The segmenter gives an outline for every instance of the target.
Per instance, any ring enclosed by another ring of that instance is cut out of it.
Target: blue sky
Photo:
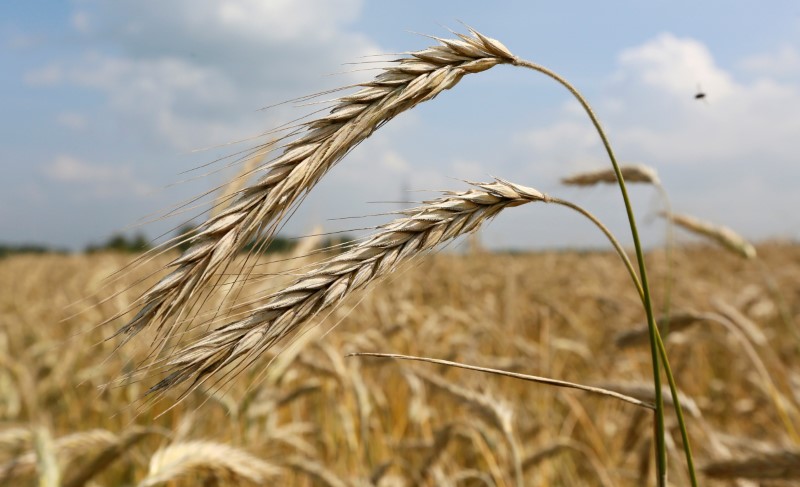
[[[0,4],[0,134],[0,242],[38,242],[78,249],[222,183],[229,171],[196,178],[209,170],[182,173],[247,146],[221,145],[260,133],[308,111],[289,105],[261,112],[256,109],[338,85],[367,80],[374,74],[349,64],[367,55],[421,49],[432,42],[414,32],[444,36],[462,21],[503,42],[518,56],[549,66],[571,80],[594,105],[621,160],[649,164],[658,170],[676,209],[727,225],[752,239],[799,237],[800,173],[800,4],[788,1],[758,2],[364,2],[357,0],[256,1],[230,0],[215,2],[129,0],[113,1],[78,0],[71,2],[6,1]],[[456,88],[392,121],[342,161],[309,197],[285,230],[297,236],[320,224],[329,231],[380,223],[386,219],[334,220],[398,209],[396,205],[367,202],[403,199],[402,189],[460,189],[459,179],[485,179],[494,174],[578,202],[595,211],[620,235],[626,235],[619,197],[612,187],[578,190],[559,185],[560,176],[608,165],[596,134],[563,89],[535,74],[507,66],[466,78]],[[603,240],[589,225],[560,208],[532,207],[508,210],[483,232],[484,242],[495,247],[594,246]],[[663,227],[654,217],[660,203],[649,188],[637,188],[633,195],[648,243],[663,238]],[[153,237],[181,223],[175,218],[140,227]],[[708,95],[708,104],[693,99],[699,84]]]

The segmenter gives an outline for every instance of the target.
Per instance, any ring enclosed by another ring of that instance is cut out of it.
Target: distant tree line
[[[154,247],[150,241],[143,233],[138,233],[128,236],[117,232],[103,242],[90,244],[85,247],[84,252],[88,254],[103,252],[140,253],[150,250]],[[255,252],[265,254],[290,252],[298,243],[297,239],[278,235],[274,237],[267,243],[260,239],[256,239],[244,246],[242,252],[251,253]],[[0,258],[18,254],[66,253],[67,251],[44,245],[32,244],[0,244]],[[347,235],[325,238],[320,244],[321,249],[335,246],[338,251],[354,241],[354,237]],[[176,236],[188,237],[195,231],[195,227],[186,226],[176,231]],[[183,240],[177,240],[176,249],[182,252],[188,249],[190,245],[185,237]]]
[[[129,237],[122,234],[114,234],[101,244],[90,244],[85,248],[85,252],[90,254],[93,253],[106,251],[128,253],[135,253],[144,252],[153,248],[145,234],[138,233]]]
[[[252,253],[252,252],[273,253],[287,252],[292,250],[297,243],[294,239],[277,235],[270,242],[266,243],[254,239],[243,247],[243,252]],[[176,248],[182,252],[188,250],[191,245],[189,238],[197,231],[195,226],[187,225],[180,228],[176,234],[179,238]]]
[[[0,244],[0,259],[11,255],[24,254],[34,254],[57,253],[65,253],[64,249],[57,249],[42,245],[32,244]]]
[[[259,253],[263,254],[276,253],[284,253],[292,251],[299,241],[297,238],[275,235],[267,242],[258,238],[252,240],[242,248],[242,253]],[[351,235],[344,234],[336,236],[328,236],[320,242],[320,248],[329,248],[335,246],[337,251],[356,241]],[[175,247],[182,252],[186,251],[190,246],[188,239],[197,229],[193,226],[187,225],[180,228],[176,234],[179,237],[183,237]]]

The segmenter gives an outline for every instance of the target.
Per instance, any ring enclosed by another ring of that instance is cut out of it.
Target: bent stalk
[[[693,487],[697,486],[694,463],[690,446],[690,442],[678,393],[678,389],[668,360],[667,353],[660,333],[656,333],[658,352],[666,374],[678,421],[684,448],[688,469]],[[589,219],[605,234],[625,265],[643,303],[645,298],[644,289],[629,258],[619,242],[605,225],[591,213],[578,205],[558,198],[550,197],[548,202],[565,206],[578,212]]]
[[[513,65],[534,70],[547,76],[561,84],[575,97],[584,109],[598,133],[615,171],[626,210],[635,248],[641,282],[642,298],[647,318],[650,339],[656,404],[656,423],[655,427],[656,437],[656,461],[659,486],[666,486],[667,466],[667,458],[665,440],[664,411],[659,363],[660,357],[664,364],[665,371],[671,376],[666,353],[656,325],[642,248],[632,207],[621,170],[605,132],[591,107],[582,95],[571,84],[558,74],[540,65],[515,57],[512,62]],[[685,426],[677,392],[673,387],[674,379],[670,377],[670,387],[683,434]],[[690,446],[684,437],[684,449],[693,486],[697,485],[696,476],[694,472]]]

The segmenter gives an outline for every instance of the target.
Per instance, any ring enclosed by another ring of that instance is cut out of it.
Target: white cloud
[[[618,70],[611,78],[596,106],[613,108],[599,111],[619,160],[646,163],[659,169],[676,206],[727,223],[751,236],[766,236],[765,216],[773,213],[775,208],[800,205],[795,187],[800,178],[797,156],[800,152],[800,119],[796,115],[800,110],[800,86],[797,82],[781,81],[764,76],[750,82],[736,78],[732,72],[717,65],[708,48],[699,41],[663,34],[640,46],[625,50],[619,56]],[[598,138],[585,118],[565,107],[558,120],[548,126],[530,130],[519,136],[519,140],[534,151],[565,162],[560,168],[562,176],[570,169],[589,169],[584,161],[590,161],[594,168],[609,164]],[[695,81],[701,81],[708,96],[708,104],[694,99]]]
[[[57,182],[80,187],[82,192],[88,191],[93,197],[105,199],[124,195],[145,196],[153,190],[148,185],[136,179],[131,168],[126,166],[115,166],[91,164],[69,155],[57,155],[52,162],[43,168],[43,173],[47,178]]]
[[[318,41],[336,33],[336,25],[353,20],[358,16],[361,6],[361,0],[352,0],[333,2],[325,0],[316,0],[299,2],[292,0],[275,0],[268,2],[257,0],[229,0],[212,5],[208,8],[197,16],[209,23],[216,23],[218,18],[227,26],[259,36],[267,35],[274,40],[292,40],[310,36]],[[196,2],[185,2],[195,8]]]
[[[193,0],[174,0],[168,3],[152,1],[132,0],[122,0],[111,3],[95,0],[84,2],[84,7],[105,23],[114,25],[113,35],[127,38],[129,47],[144,48],[152,42],[152,38],[165,40],[172,34],[172,40],[178,43],[194,38],[205,44],[214,41],[221,42],[226,45],[231,42],[240,43],[243,37],[257,43],[291,41],[317,44],[321,41],[342,34],[341,26],[357,19],[361,13],[362,0],[272,0],[267,2],[262,0],[226,0],[215,2],[197,2]]]
[[[729,74],[717,67],[707,47],[700,42],[692,39],[680,39],[669,33],[664,33],[643,45],[623,51],[619,57],[619,61],[623,77],[635,82],[643,83],[653,87],[665,94],[670,94],[684,100],[690,99],[686,95],[696,90],[699,84],[703,90],[713,94],[714,99],[720,99],[732,95],[737,89]]]
[[[240,107],[238,91],[229,78],[214,68],[199,66],[181,59],[173,58],[136,60],[93,55],[84,65],[74,68],[68,75],[70,81],[77,85],[99,90],[106,95],[108,106],[131,123],[134,129],[145,133],[151,132],[160,138],[183,150],[195,148],[210,141],[223,142],[242,134],[237,132],[236,115],[230,113],[229,106]]]
[[[581,113],[574,113],[570,104],[564,106],[563,118],[552,125],[528,131],[515,137],[515,145],[521,148],[521,153],[527,154],[527,159],[535,161],[532,169],[536,181],[555,181],[566,175],[576,171],[588,170],[605,164],[599,138],[593,127]]]
[[[362,73],[325,79],[324,74],[342,71],[341,64],[380,51],[367,37],[348,30],[348,25],[360,15],[361,0],[317,0],[289,1],[231,0],[203,3],[186,0],[163,2],[128,0],[105,2],[87,0],[72,15],[73,27],[90,46],[79,60],[67,66],[54,63],[28,73],[26,79],[30,84],[51,85],[65,82],[104,94],[109,109],[133,132],[147,135],[183,151],[224,143],[247,136],[285,121],[283,107],[262,113],[255,111],[260,107],[364,78]]]
[[[382,167],[394,173],[404,174],[409,172],[410,166],[406,159],[396,151],[388,150],[381,156],[380,162]]]
[[[625,124],[617,139],[631,149],[646,157],[667,161],[671,164],[726,164],[738,160],[791,159],[798,149],[797,134],[800,129],[800,120],[795,115],[800,107],[800,92],[795,84],[786,84],[763,78],[749,84],[734,81],[731,74],[717,67],[707,48],[697,41],[664,35],[640,47],[627,51],[620,56],[620,65],[627,81],[616,85],[617,90],[640,94],[640,99],[627,99],[627,115],[621,115],[618,123]],[[708,105],[694,100],[689,90],[680,88],[681,81],[691,73],[705,73],[704,78],[711,81],[704,89],[708,97]],[[649,123],[632,124],[633,118],[650,119]],[[655,81],[659,72],[664,79]],[[642,84],[650,89],[642,92]],[[648,114],[648,108],[656,110]]]
[[[800,54],[794,46],[788,45],[784,45],[775,52],[764,53],[746,58],[739,65],[744,69],[760,76],[778,76],[795,75],[800,74]]]

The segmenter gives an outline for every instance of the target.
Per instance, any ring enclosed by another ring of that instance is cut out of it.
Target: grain
[[[600,184],[617,184],[617,176],[613,168],[609,168],[579,173],[561,179],[562,184],[574,186],[590,186]],[[643,183],[647,184],[660,185],[660,181],[655,169],[642,164],[634,165],[621,165],[620,168],[623,178],[626,183]]]

